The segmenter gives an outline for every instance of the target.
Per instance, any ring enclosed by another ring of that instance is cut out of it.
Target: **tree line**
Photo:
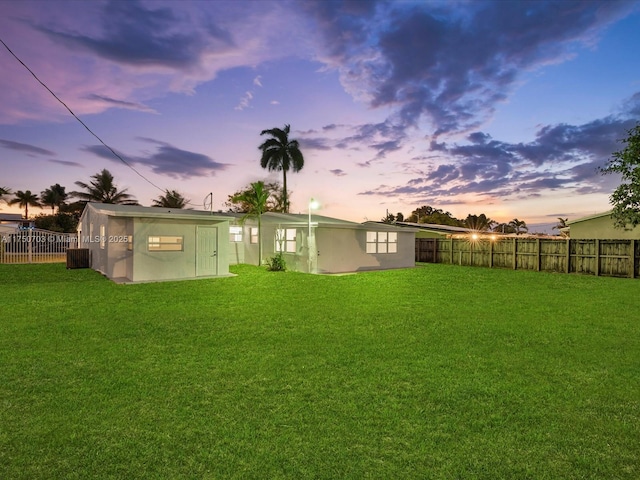
[[[29,207],[51,207],[52,215],[39,215],[36,219],[36,226],[57,231],[73,231],[86,202],[113,203],[139,205],[134,197],[125,190],[119,190],[115,184],[113,176],[106,168],[102,171],[92,176],[89,183],[78,181],[74,183],[83,190],[66,193],[66,188],[57,183],[42,191],[39,195],[27,190],[19,190],[13,193],[10,188],[0,186],[0,200],[25,209],[25,218],[29,218]],[[297,140],[289,138],[290,127],[287,123],[283,129],[274,128],[261,131],[260,135],[269,136],[258,148],[261,152],[260,164],[263,169],[282,172],[283,178],[282,186],[277,182],[255,182],[228,197],[226,204],[230,211],[258,215],[267,211],[289,212],[290,193],[287,189],[287,171],[298,172],[304,167],[304,158]],[[612,217],[617,228],[632,228],[640,224],[640,123],[627,132],[627,137],[620,141],[626,145],[622,150],[613,153],[606,166],[599,170],[602,175],[619,174],[622,181],[609,198],[613,207]],[[507,223],[494,221],[484,214],[476,215],[469,214],[465,219],[457,219],[449,212],[429,206],[421,206],[406,217],[400,212],[395,215],[389,213],[381,220],[386,223],[405,222],[448,225],[464,227],[479,231],[521,234],[529,231],[526,221],[515,218]],[[168,189],[152,201],[152,206],[170,208],[187,208],[191,201],[177,191]],[[568,219],[558,217],[558,224],[552,228],[560,230],[565,227]],[[78,199],[68,204],[70,198]],[[7,199],[10,194],[15,197]]]
[[[400,212],[396,215],[388,214],[381,221],[387,223],[405,222],[423,224],[428,224],[445,225],[468,228],[480,232],[493,232],[509,234],[513,233],[518,234],[527,233],[529,229],[525,221],[516,218],[508,222],[501,223],[491,219],[483,213],[479,215],[470,214],[464,219],[459,219],[453,216],[450,212],[429,206],[421,206],[406,217]]]

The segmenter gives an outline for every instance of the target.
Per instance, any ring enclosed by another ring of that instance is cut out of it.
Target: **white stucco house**
[[[143,282],[229,276],[229,218],[202,211],[93,203],[88,203],[81,216],[78,228],[78,247],[88,249],[90,253],[90,267],[118,283]]]
[[[361,224],[319,215],[291,214],[268,212],[261,216],[262,236],[258,235],[257,218],[249,217],[242,221],[243,214],[226,214],[234,220],[230,228],[230,263],[239,263],[258,264],[258,241],[262,242],[262,262],[282,251],[289,270],[311,273],[328,274],[415,267],[415,229],[371,222]]]

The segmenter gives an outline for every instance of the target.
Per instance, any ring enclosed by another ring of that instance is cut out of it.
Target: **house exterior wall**
[[[229,234],[229,264],[234,265],[248,263],[245,259],[246,245],[250,240],[250,226],[241,224],[239,221],[231,223],[230,228],[235,227],[241,229],[242,235],[242,240],[238,241],[231,238],[235,235]]]
[[[206,217],[202,218],[165,218],[144,214],[139,217],[134,215],[115,215],[111,212],[105,212],[90,205],[84,211],[79,224],[79,248],[86,248],[90,250],[90,267],[113,280],[129,282],[183,279],[200,276],[220,276],[229,274],[229,223],[227,219]],[[215,227],[216,254],[215,271],[210,274],[198,273],[198,229],[200,225],[210,235],[212,230],[205,227]],[[179,251],[150,251],[149,246],[149,236],[183,236],[183,248]]]
[[[107,237],[105,246],[107,250],[107,266],[106,275],[110,278],[120,278],[132,280],[133,266],[133,253],[129,248],[129,236],[133,234],[133,220],[129,218],[120,218],[108,217],[106,233]]]
[[[619,229],[614,227],[614,223],[609,214],[603,216],[595,217],[581,221],[570,222],[570,239],[640,239],[640,228],[637,227],[632,230]]]
[[[193,278],[197,276],[196,268],[197,260],[197,225],[213,226],[217,228],[217,275],[223,275],[228,273],[229,261],[228,262],[229,235],[228,222],[208,222],[204,224],[191,220],[137,218],[134,223],[133,246],[133,274],[132,281],[143,281],[166,280]],[[149,251],[148,245],[150,236],[183,236],[183,251]]]
[[[79,248],[87,248],[90,252],[90,267],[95,270],[103,274],[108,276],[108,266],[107,243],[101,244],[101,230],[106,238],[107,234],[108,216],[100,213],[92,209],[87,209],[81,218],[79,226]]]
[[[359,224],[337,221],[335,227],[328,221],[318,224],[313,218],[311,243],[308,238],[308,225],[306,221],[288,222],[270,218],[265,214],[262,218],[262,257],[263,263],[276,254],[276,229],[295,229],[295,248],[287,249],[283,254],[288,269],[293,271],[319,273],[341,273],[371,270],[415,267],[415,229],[385,226],[374,223],[364,226]],[[397,236],[397,253],[367,253],[367,232],[394,232]],[[251,243],[251,228],[257,228],[257,220],[249,219],[244,226],[243,237],[244,250],[231,255],[239,260],[243,257],[244,263],[258,265],[258,243]],[[230,243],[231,247],[239,249],[240,245]],[[293,242],[288,245],[293,247]]]
[[[413,232],[396,231],[397,235],[397,253],[366,253],[366,246],[367,232],[389,231],[385,229],[378,229],[373,225],[366,229],[350,229],[325,227],[316,229],[316,240],[318,253],[317,262],[318,273],[341,273],[372,270],[407,268],[415,266],[415,236]]]

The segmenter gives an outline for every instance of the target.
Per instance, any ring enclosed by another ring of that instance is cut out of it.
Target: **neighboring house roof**
[[[311,214],[311,220],[312,226],[317,227],[345,228],[365,230],[370,230],[372,224],[375,224],[375,228],[379,230],[382,229],[392,231],[397,231],[402,228],[394,225],[375,222],[369,222],[359,223],[315,214]],[[309,222],[309,214],[297,214],[273,212],[266,212],[260,216],[263,223],[294,225],[307,226]],[[219,213],[219,215],[226,216],[230,216],[237,219],[243,218],[247,214],[239,213]],[[256,217],[249,217],[250,220]]]
[[[448,225],[436,224],[417,223],[409,222],[395,222],[395,225],[405,226],[423,230],[437,231],[439,232],[452,234],[461,233],[472,233],[476,231],[465,227],[460,227]]]
[[[219,221],[227,218],[220,218],[224,216],[218,214],[214,214],[208,211],[191,210],[159,207],[149,207],[125,205],[96,203],[91,202],[86,205],[82,215],[83,217],[89,208],[101,213],[111,216],[122,217],[149,217],[173,219],[194,219],[205,220],[209,219]]]
[[[0,214],[0,222],[9,222],[24,221],[22,214],[1,213]]]
[[[612,212],[610,209],[609,211],[592,215],[584,217],[570,221],[565,222],[569,226],[573,224],[581,222],[588,221],[604,217],[611,216]]]

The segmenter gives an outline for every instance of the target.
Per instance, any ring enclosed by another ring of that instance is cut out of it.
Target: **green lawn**
[[[233,278],[117,286],[91,270],[66,270],[63,264],[0,266],[0,479],[264,478],[509,479],[639,479],[640,473],[640,282],[636,280],[425,264],[415,269],[334,276],[268,272],[251,266],[232,267]]]

